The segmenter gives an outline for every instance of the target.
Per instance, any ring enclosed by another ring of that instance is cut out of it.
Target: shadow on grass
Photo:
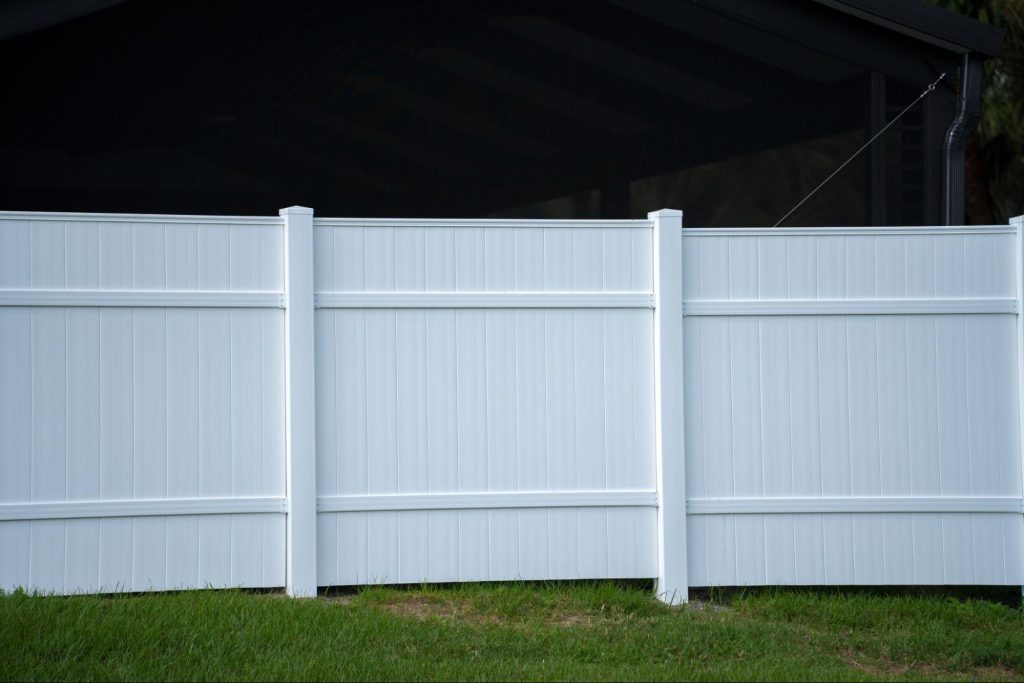
[[[540,589],[550,591],[588,591],[597,588],[603,588],[631,592],[649,592],[653,595],[654,581],[645,579],[597,579],[593,580],[579,580],[557,581],[546,580],[530,581],[463,582],[421,583],[391,584],[371,584],[359,586],[332,586],[319,588],[318,595],[326,597],[354,596],[365,592],[380,591],[428,591],[433,592],[450,591],[511,590],[533,590]]]
[[[983,601],[999,604],[1016,609],[1023,608],[1021,588],[1017,586],[791,586],[768,586],[764,587],[718,587],[696,588],[690,590],[690,600],[728,605],[740,599],[789,596],[796,595],[811,595],[820,597],[926,598],[944,598],[960,602]]]

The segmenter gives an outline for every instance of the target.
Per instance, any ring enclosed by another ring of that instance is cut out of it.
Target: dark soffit
[[[922,0],[816,0],[816,2],[887,28],[955,52],[977,52],[990,57],[997,56],[1004,38],[1004,31],[991,25],[928,3]]]

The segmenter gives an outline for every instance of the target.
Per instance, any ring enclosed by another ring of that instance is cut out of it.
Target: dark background
[[[939,222],[941,143],[955,106],[957,56],[812,2],[572,2],[517,0],[440,3],[392,1],[370,3],[134,0],[1,41],[0,209],[209,214],[272,214],[285,205],[303,204],[326,216],[638,217],[662,206],[684,209],[687,225],[771,225],[944,69],[952,75],[865,155],[849,166],[786,223],[796,225],[917,224]]]
[[[982,92],[982,117],[977,129],[969,141],[966,152],[967,192],[966,197],[966,219],[969,224],[1005,223],[1009,218],[1024,214],[1024,3],[1019,0],[933,0],[934,4],[1004,29],[1006,35],[999,55],[986,63],[984,86]]]

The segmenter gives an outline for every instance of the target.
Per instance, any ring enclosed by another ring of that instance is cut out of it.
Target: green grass
[[[39,597],[20,594],[0,596],[0,679],[97,680],[169,680],[256,679],[494,680],[829,679],[1024,679],[1024,621],[1014,592],[948,595],[916,592],[762,590],[730,595],[672,610],[653,601],[645,585],[583,583],[543,585],[528,584],[470,585],[451,588],[369,589],[353,594],[294,601],[275,594],[209,591],[114,597]]]

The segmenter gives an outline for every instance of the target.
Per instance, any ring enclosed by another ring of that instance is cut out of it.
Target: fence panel
[[[282,228],[278,219],[0,213],[0,587],[62,593],[158,590],[212,586],[274,586],[283,584],[284,511],[282,329]]]
[[[653,425],[652,306],[652,226],[649,221],[551,222],[535,221],[364,221],[316,219],[317,361],[318,580],[321,585],[599,577],[651,577],[657,574]]]
[[[1024,582],[1024,529],[1018,408],[1017,245],[1013,227],[684,231],[684,348],[686,449],[690,585],[891,584],[1019,584]]]
[[[640,221],[522,221],[314,219],[310,210],[294,206],[271,218],[0,213],[0,588],[62,593],[238,586],[286,588],[290,595],[313,595],[317,586],[524,579],[656,578],[662,600],[684,601],[687,586],[819,584],[1024,584],[1024,517],[1021,454],[1022,226],[681,231],[679,213],[666,210]]]

